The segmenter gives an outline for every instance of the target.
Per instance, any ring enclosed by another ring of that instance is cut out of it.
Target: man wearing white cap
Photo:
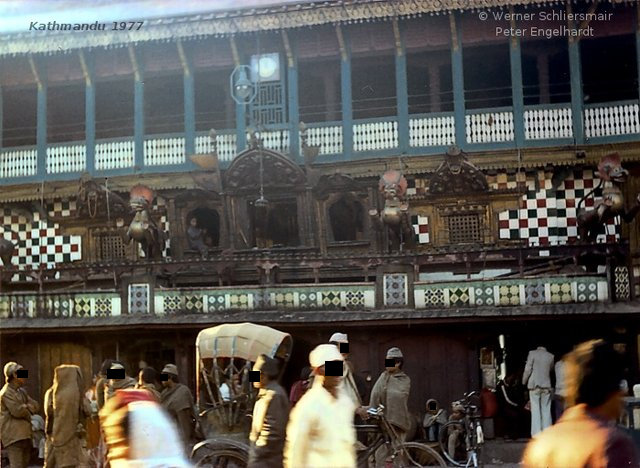
[[[104,388],[104,400],[105,402],[112,398],[117,390],[132,389],[136,387],[136,380],[126,374],[124,365],[121,362],[115,361],[110,365],[109,371],[124,371],[124,378],[109,378],[109,372],[107,374],[108,381]]]
[[[370,402],[370,406],[375,407],[381,404],[385,406],[385,415],[402,441],[404,440],[411,425],[411,418],[407,404],[410,391],[411,380],[402,370],[404,359],[401,350],[395,346],[387,350],[385,361],[385,369],[376,382],[372,390]],[[388,448],[382,446],[375,452],[376,466],[384,466]]]
[[[25,378],[19,377],[17,371],[24,368],[16,362],[8,362],[4,367],[5,384],[0,391],[0,438],[3,450],[6,450],[9,459],[9,463],[12,468],[26,468],[29,462],[31,447],[31,438],[32,434],[31,415],[37,412],[39,404],[27,395],[26,391],[22,388],[25,384]]]
[[[335,376],[332,368],[327,372],[326,363],[333,367],[335,361],[343,363],[344,359],[337,348],[330,344],[323,344],[318,346],[310,353],[309,358],[315,379],[311,388],[303,396],[292,411],[287,429],[284,457],[284,468],[296,468],[300,467],[311,468],[329,467],[340,468],[356,468],[355,443],[356,438],[353,423],[355,405],[342,389],[342,372]]]
[[[348,359],[349,353],[341,353],[344,359],[343,372],[343,381],[342,385],[346,394],[350,397],[356,406],[359,407],[362,405],[362,400],[355,381],[352,364]],[[345,344],[348,346],[349,343],[347,334],[336,332],[330,338],[329,343],[335,345],[339,350],[341,344]]]

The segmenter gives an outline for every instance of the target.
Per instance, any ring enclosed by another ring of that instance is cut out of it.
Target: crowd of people
[[[178,381],[178,368],[173,364],[167,364],[159,375],[152,367],[143,367],[139,372],[137,380],[127,375],[124,363],[107,358],[87,391],[80,367],[69,364],[58,365],[54,370],[53,384],[44,394],[44,450],[40,452],[46,468],[98,466],[106,459],[111,468],[128,466],[135,461],[142,464],[134,466],[190,466],[185,453],[193,439],[196,421],[195,405],[190,390]],[[39,418],[39,404],[25,392],[26,372],[16,361],[4,365],[5,384],[0,393],[0,439],[11,468],[27,468],[31,459],[33,432]],[[154,464],[154,460],[161,460],[161,465]]]
[[[196,436],[198,419],[192,395],[188,387],[180,382],[176,364],[166,364],[160,373],[147,366],[140,368],[137,380],[127,375],[124,363],[106,359],[90,390],[86,392],[81,369],[75,365],[66,364],[55,367],[53,383],[44,395],[44,467],[102,466],[99,461],[106,459],[110,468],[141,467],[189,467],[188,452]],[[404,357],[398,346],[388,349],[385,356],[385,369],[376,381],[367,405],[362,385],[349,359],[348,335],[336,332],[326,344],[317,345],[309,355],[309,367],[304,369],[288,395],[278,381],[282,373],[279,360],[260,354],[253,367],[260,377],[252,380],[257,392],[250,432],[249,467],[355,467],[358,447],[363,448],[354,426],[369,417],[369,408],[384,405],[386,418],[399,440],[405,440],[412,428],[412,416],[408,409],[411,380],[403,371]],[[622,365],[618,353],[606,342],[599,340],[580,344],[563,359],[562,376],[562,404],[567,408],[553,425],[543,422],[531,422],[536,435],[527,446],[523,461],[524,467],[640,466],[640,459],[630,438],[614,425],[622,413]],[[32,449],[32,432],[36,426],[39,404],[25,392],[26,370],[15,361],[4,365],[5,384],[0,393],[0,438],[11,468],[28,468]],[[423,424],[426,440],[436,441],[439,428],[451,419],[435,400],[428,400]],[[525,385],[536,379],[534,359],[552,366],[545,352],[530,354],[522,381]],[[378,467],[389,465],[391,453],[388,445],[382,445],[371,461]],[[519,406],[508,394],[515,381],[511,375],[499,389],[508,403]],[[528,393],[538,391],[545,382],[538,380]],[[540,402],[547,399],[545,392],[540,392]]]

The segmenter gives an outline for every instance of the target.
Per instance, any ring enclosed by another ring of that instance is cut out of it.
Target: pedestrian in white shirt
[[[318,345],[310,354],[309,359],[315,377],[312,387],[307,391],[292,410],[287,428],[284,456],[284,468],[323,468],[327,467],[338,468],[356,468],[355,446],[356,436],[353,424],[353,420],[356,407],[344,390],[342,384],[342,376],[325,375],[325,363],[333,361],[345,361],[336,346],[329,344]]]

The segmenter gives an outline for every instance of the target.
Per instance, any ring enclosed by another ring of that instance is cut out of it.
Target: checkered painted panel
[[[170,242],[170,230],[169,232],[170,224],[165,213],[159,219],[159,223],[160,229],[164,232],[165,238],[165,245],[163,250],[162,255],[165,258],[171,257]],[[138,252],[140,259],[145,257],[144,253],[140,244],[138,244]]]
[[[407,176],[407,196],[424,195],[427,191],[430,180],[410,175],[411,176]]]
[[[419,215],[412,215],[411,217],[412,223],[416,237],[415,241],[419,244],[428,244],[430,241],[429,224],[429,220],[427,216]]]
[[[61,217],[70,217],[76,215],[76,201],[73,199],[61,199],[59,200],[55,200],[53,203],[47,204],[47,211],[50,216]]]
[[[529,176],[526,181],[527,187],[527,193],[522,197],[520,209],[505,211],[499,214],[500,239],[527,239],[530,245],[555,245],[575,242],[578,236],[576,210],[581,198],[597,186],[599,181],[595,178],[593,170],[576,170],[554,191],[551,182],[551,174],[545,174],[543,170]],[[621,229],[620,219],[616,218],[607,224],[603,233],[598,236],[597,242],[614,242],[620,239]],[[590,210],[600,199],[601,192],[597,191],[583,202],[583,206]],[[535,178],[538,179],[537,191]]]
[[[488,175],[487,180],[489,187],[493,190],[497,190],[514,189],[518,187],[518,184],[525,183],[526,179],[526,174],[523,172],[513,172],[509,173],[505,172],[502,172],[495,175]]]
[[[11,208],[6,207],[1,210],[3,236],[17,245],[16,252],[11,263],[21,268],[29,267],[38,268],[42,265],[48,268],[52,268],[57,264],[68,263],[82,259],[82,236],[71,236],[62,234],[59,224],[41,220],[38,212],[32,213],[33,221],[19,213],[11,210]],[[65,213],[73,213],[75,209],[75,203],[67,202],[63,205],[61,201],[59,207],[60,216],[65,216]]]

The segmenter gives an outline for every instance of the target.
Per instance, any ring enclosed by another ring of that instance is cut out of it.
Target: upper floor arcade
[[[193,171],[190,155],[216,150],[224,167],[247,147],[247,129],[258,126],[265,147],[288,155],[302,164],[301,139],[319,148],[318,164],[373,158],[441,154],[454,142],[469,153],[559,146],[583,149],[586,145],[637,140],[640,129],[638,81],[640,32],[636,5],[558,3],[531,8],[484,9],[488,19],[471,10],[435,12],[420,2],[422,10],[392,10],[383,1],[379,10],[348,10],[360,18],[338,18],[330,24],[316,19],[331,10],[304,10],[314,19],[305,29],[292,11],[282,13],[280,27],[266,21],[266,12],[254,12],[257,23],[239,35],[211,28],[207,34],[196,34],[198,28],[224,20],[189,19],[190,29],[168,30],[169,20],[139,36],[131,32],[128,40],[110,35],[111,48],[88,37],[71,42],[69,34],[5,37],[6,51],[0,63],[0,82],[2,98],[0,171],[4,184],[76,179],[83,171],[102,178],[126,174]],[[232,98],[231,74],[235,68],[247,63],[257,96],[249,103],[236,103]],[[546,37],[565,27],[585,34]],[[594,18],[578,22],[567,18],[567,13],[590,14]],[[512,27],[527,32],[522,36],[507,36]],[[352,20],[376,20],[351,24]]]

